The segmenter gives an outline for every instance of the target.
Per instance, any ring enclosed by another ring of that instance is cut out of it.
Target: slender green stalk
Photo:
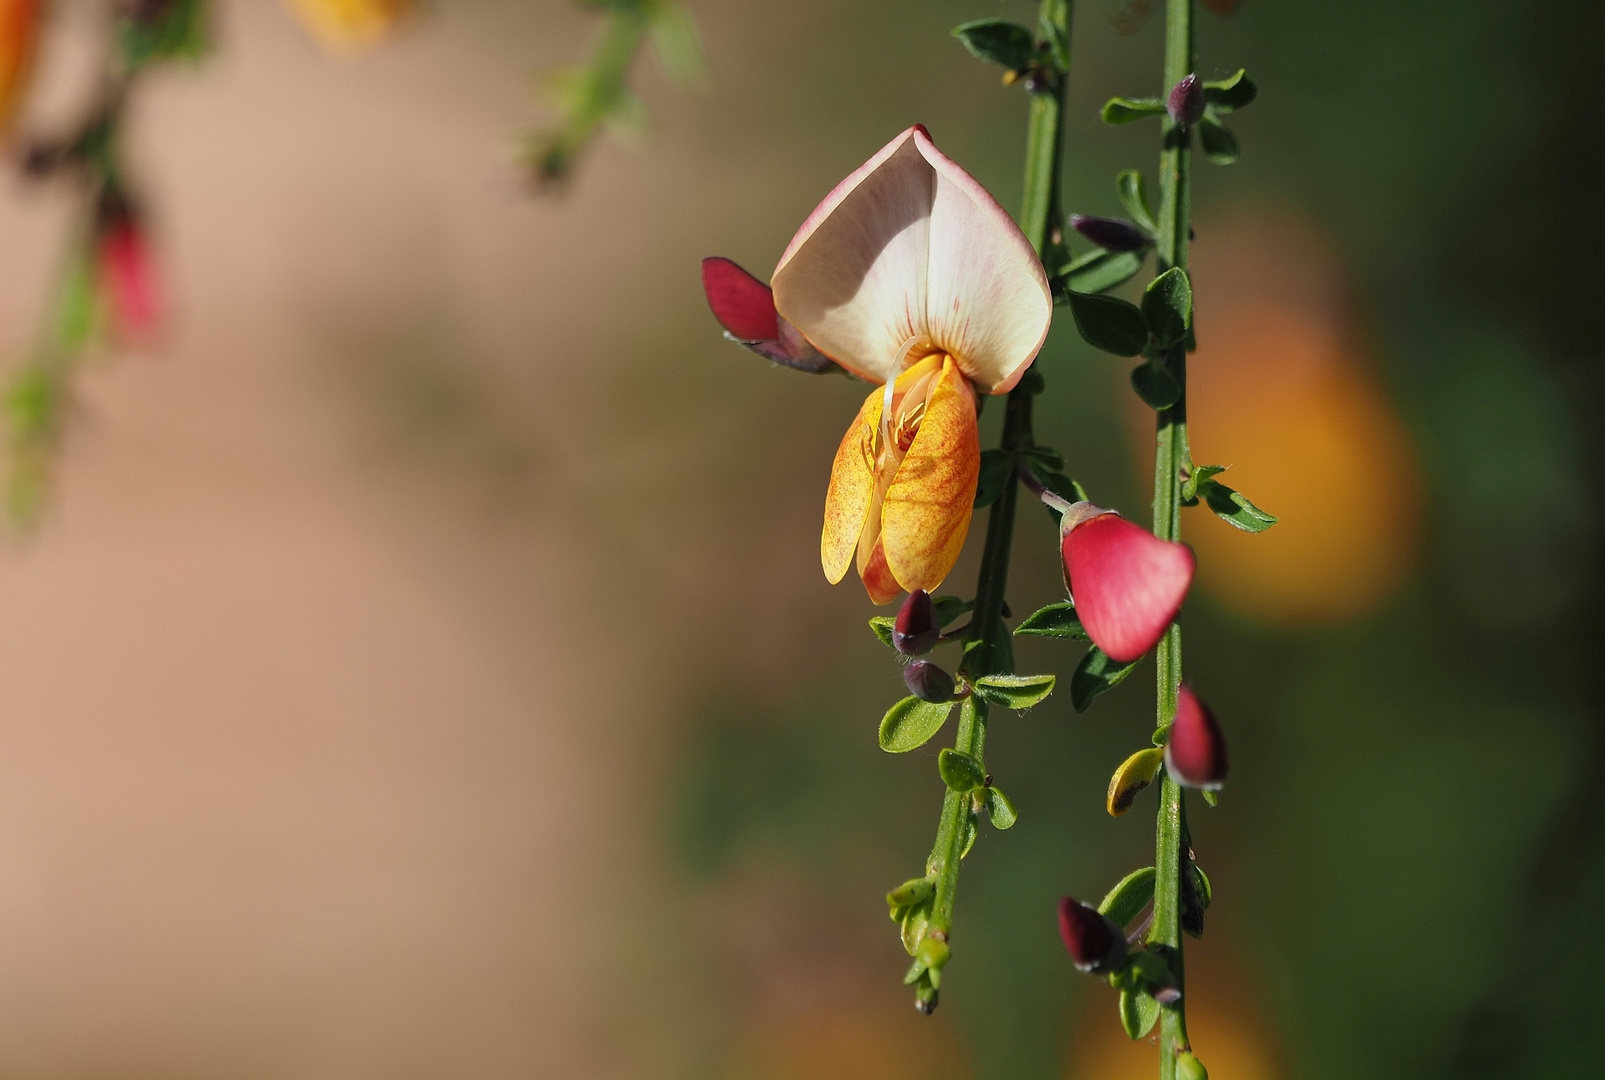
[[[1054,56],[1054,47],[1067,56],[1073,3],[1069,0],[1041,0],[1038,39],[1048,45],[1042,74],[1032,76],[1024,193],[1021,216],[1022,229],[1040,255],[1049,244],[1059,239],[1060,221],[1059,177],[1062,154],[1062,120],[1067,72]],[[971,679],[1011,668],[1006,641],[996,644],[1003,614],[1018,494],[1016,479],[1011,473],[991,510],[970,627],[964,639],[964,674]],[[946,791],[936,839],[926,871],[937,879],[929,932],[946,937],[951,929],[959,866],[969,822],[970,796]],[[1039,387],[1028,377],[1008,395],[1000,446],[1012,454],[1032,447],[1032,400]],[[961,708],[955,748],[982,761],[987,723],[987,705],[971,696]]]
[[[1156,838],[1156,883],[1152,922],[1147,941],[1166,951],[1179,988],[1183,985],[1183,954],[1179,920],[1181,876],[1186,827],[1181,788],[1167,775],[1161,781]],[[1168,541],[1180,540],[1180,492],[1189,458],[1186,417],[1186,344],[1167,350],[1162,359],[1182,391],[1174,406],[1158,413],[1154,486],[1153,532]],[[1163,122],[1157,255],[1159,273],[1174,267],[1186,268],[1190,220],[1190,132],[1167,116]],[[1167,91],[1194,70],[1193,22],[1194,0],[1167,0],[1163,90]],[[1159,643],[1156,655],[1158,727],[1168,727],[1174,719],[1178,689],[1182,678],[1181,630],[1173,624]],[[1160,1023],[1160,1079],[1175,1080],[1177,1054],[1188,1047],[1183,998],[1162,1009]]]

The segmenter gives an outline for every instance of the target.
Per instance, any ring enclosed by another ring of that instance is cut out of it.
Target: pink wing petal
[[[1073,525],[1063,537],[1062,548],[1068,585],[1079,616],[1091,640],[1115,661],[1125,663],[1138,659],[1158,642],[1177,614],[1189,588],[1196,562],[1189,546],[1160,539],[1113,513],[1103,513]]]
[[[965,372],[987,393],[1005,393],[1013,387],[1038,353],[1051,324],[1053,301],[1045,272],[1031,244],[1006,211],[970,174],[936,148],[922,128],[916,130],[912,141],[938,178],[929,231],[929,267],[926,283],[926,322],[935,344],[959,358]]]
[[[776,341],[780,335],[776,310],[770,288],[730,259],[722,257],[707,257],[701,263],[702,281],[710,308],[722,327],[737,339],[744,341]]]
[[[1225,738],[1212,713],[1187,684],[1179,688],[1175,718],[1169,734],[1165,756],[1167,771],[1179,784],[1204,789],[1219,789],[1229,773]]]

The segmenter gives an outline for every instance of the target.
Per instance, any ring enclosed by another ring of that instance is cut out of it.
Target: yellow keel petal
[[[833,584],[839,583],[853,563],[874,493],[875,482],[870,442],[881,417],[883,391],[877,387],[869,396],[840,443],[834,462],[826,501],[821,546],[822,566],[826,577]]]

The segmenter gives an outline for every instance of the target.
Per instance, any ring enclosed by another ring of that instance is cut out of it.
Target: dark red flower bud
[[[1059,926],[1064,945],[1078,970],[1095,974],[1105,973],[1123,964],[1127,954],[1127,942],[1121,929],[1091,906],[1081,903],[1070,897],[1063,897],[1059,904]]]
[[[1228,767],[1226,743],[1222,731],[1212,714],[1186,684],[1179,689],[1175,719],[1170,728],[1166,752],[1166,771],[1176,782],[1185,786],[1213,790],[1221,787],[1227,775]]]
[[[894,647],[904,655],[913,656],[923,655],[935,647],[940,637],[941,628],[936,624],[934,606],[930,595],[926,590],[916,589],[907,596],[894,622],[892,638]]]
[[[1167,99],[1167,110],[1171,118],[1178,124],[1192,125],[1204,116],[1206,101],[1203,84],[1196,74],[1189,74],[1177,83],[1171,90]]]
[[[922,700],[935,703],[951,702],[954,698],[955,684],[954,678],[937,665],[929,661],[917,660],[907,665],[904,670],[905,683],[912,694]]]
[[[1151,241],[1134,223],[1120,219],[1074,214],[1069,219],[1072,227],[1086,239],[1108,251],[1117,252],[1129,252],[1143,250]]]
[[[797,328],[780,316],[775,308],[771,288],[728,258],[708,257],[702,261],[701,276],[709,306],[729,338],[775,363],[812,373],[822,373],[832,368],[832,361],[814,349]]]

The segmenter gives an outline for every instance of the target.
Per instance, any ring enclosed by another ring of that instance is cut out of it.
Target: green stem
[[[1186,824],[1181,788],[1167,775],[1162,779],[1156,834],[1156,883],[1152,922],[1147,941],[1166,952],[1180,989],[1184,981],[1183,953],[1180,932],[1180,891]],[[1158,413],[1154,483],[1153,532],[1172,542],[1180,539],[1180,492],[1189,457],[1186,414],[1186,345],[1167,350],[1160,358],[1183,391],[1174,406]],[[1187,265],[1187,247],[1190,229],[1190,132],[1166,116],[1163,124],[1157,254],[1158,272]],[[1164,92],[1194,71],[1193,17],[1195,0],[1167,0],[1164,72]],[[1173,623],[1160,642],[1156,654],[1158,727],[1167,728],[1174,720],[1177,693],[1182,679],[1181,630]],[[1160,1080],[1175,1080],[1177,1054],[1188,1047],[1183,997],[1162,1009],[1160,1024]]]
[[[1039,255],[1060,238],[1059,185],[1062,154],[1062,120],[1067,72],[1054,57],[1051,45],[1056,40],[1067,54],[1073,0],[1042,0],[1039,12],[1039,41],[1051,46],[1043,54],[1044,72],[1030,84],[1030,105],[1021,226]],[[963,674],[972,679],[1013,668],[1002,622],[1018,494],[1016,479],[1011,473],[990,512],[970,628],[964,638]],[[937,834],[926,872],[937,879],[929,932],[946,938],[951,930],[959,867],[970,811],[970,796],[946,791]],[[1040,380],[1027,377],[1008,396],[1000,448],[1012,454],[1032,447],[1032,401]],[[983,761],[987,720],[986,704],[971,696],[962,705],[954,748]]]

